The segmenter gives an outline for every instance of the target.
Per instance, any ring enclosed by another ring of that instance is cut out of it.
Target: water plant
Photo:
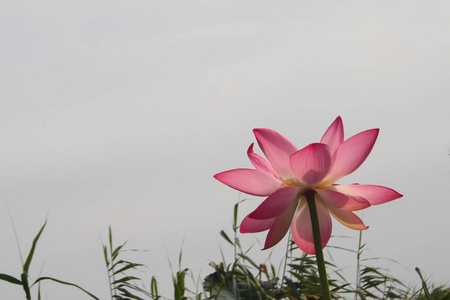
[[[324,259],[322,251],[331,237],[332,225],[330,214],[343,225],[356,230],[364,230],[368,228],[353,211],[361,210],[373,205],[381,204],[403,196],[392,189],[383,186],[354,184],[342,185],[334,183],[339,179],[354,172],[365,160],[371,151],[378,135],[379,129],[366,130],[344,141],[344,131],[341,117],[337,117],[324,134],[320,142],[311,144],[300,150],[285,136],[271,129],[253,129],[256,139],[267,160],[253,152],[253,143],[246,152],[255,169],[240,168],[219,173],[213,176],[228,186],[250,195],[267,197],[258,207],[243,220],[239,230],[243,233],[254,233],[268,230],[264,249],[270,248],[277,244],[291,228],[293,239],[299,248],[306,253],[316,255],[324,299],[330,300],[331,296],[328,284]]]

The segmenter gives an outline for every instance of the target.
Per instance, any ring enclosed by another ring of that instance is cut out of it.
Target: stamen
[[[289,183],[283,179],[282,178],[283,183],[284,183],[289,186],[292,187],[293,187],[295,186]]]

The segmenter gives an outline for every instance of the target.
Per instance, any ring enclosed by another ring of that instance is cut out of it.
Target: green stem
[[[357,300],[358,298],[359,293],[361,289],[360,286],[360,262],[362,251],[362,230],[360,230],[359,237],[359,241],[357,255],[357,261],[356,280],[356,285],[355,298],[353,299]]]
[[[26,294],[26,298],[27,300],[31,300],[31,296],[30,289],[28,281],[28,276],[26,272],[23,272],[21,275],[21,279],[23,288]]]
[[[310,212],[311,219],[313,231],[314,243],[316,255],[316,260],[318,268],[323,295],[323,300],[331,300],[331,296],[328,282],[324,259],[322,250],[322,246],[320,233],[320,229],[317,211],[314,195],[314,192],[308,192],[305,194]]]

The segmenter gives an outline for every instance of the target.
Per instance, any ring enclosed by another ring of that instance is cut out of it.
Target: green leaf
[[[133,285],[130,283],[126,283],[122,285],[125,286],[128,288],[132,289],[141,293],[147,296],[147,297],[151,297],[151,293],[150,293],[143,289],[135,285]],[[137,279],[140,280],[142,279]]]
[[[113,282],[111,283],[113,284],[124,283],[131,280],[139,280],[141,279],[136,277],[130,276],[126,276],[128,277],[124,277],[120,279],[116,280]]]
[[[23,271],[24,273],[28,273],[29,267],[33,257],[36,246],[37,243],[46,225],[47,221],[48,220],[46,220],[40,230],[36,237],[34,238],[32,246],[25,263],[24,263],[23,267]]]
[[[112,255],[112,260],[115,260],[118,255],[119,254],[121,249],[125,246],[127,242],[126,241],[121,245],[119,246],[112,252],[111,257]]]
[[[112,234],[112,230],[110,225],[109,228],[109,238],[110,248],[110,252],[112,252],[113,247]]]
[[[426,283],[426,282],[423,277],[419,268],[417,266],[415,269],[417,273],[418,273],[420,278],[422,282],[423,291],[424,291],[426,299],[429,300],[431,300],[432,299]]]
[[[114,262],[108,270],[108,271],[112,272],[115,269],[120,265],[126,265],[132,263],[127,261],[121,260]]]
[[[129,269],[141,266],[142,266],[144,265],[140,264],[131,263],[126,266],[113,273],[113,275],[115,275],[123,272]]]
[[[151,284],[151,295],[153,299],[159,299],[158,291],[157,282],[156,278],[153,276],[152,275]]]
[[[185,269],[181,271],[178,271],[175,278],[173,278],[174,290],[174,300],[183,300],[187,298],[185,296],[184,298],[185,286],[185,276],[188,269]]]
[[[39,277],[33,284],[33,285],[41,281],[45,280],[49,280],[65,285],[67,285],[75,287],[86,293],[88,295],[92,297],[93,299],[100,300],[100,299],[95,296],[79,286],[75,284],[63,281],[50,277]]]
[[[228,236],[222,229],[220,232],[220,235],[228,242],[232,245],[234,246],[234,244]]]
[[[233,222],[233,230],[236,231],[237,227],[237,221],[238,213],[238,209],[239,203],[237,203],[234,205]]]
[[[103,245],[103,252],[105,261],[106,267],[108,267],[110,263],[109,262],[107,252],[107,246],[105,245]]]
[[[0,274],[0,280],[3,280],[9,282],[13,284],[22,285],[22,282],[18,279],[12,276],[5,274]]]
[[[126,299],[132,298],[130,299],[140,300],[144,300],[138,296],[135,295],[131,293],[127,290],[122,288],[119,288],[119,290],[122,294],[122,296],[130,297],[128,298],[124,298]]]

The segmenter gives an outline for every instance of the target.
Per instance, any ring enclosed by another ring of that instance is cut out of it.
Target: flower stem
[[[323,254],[322,247],[320,232],[320,228],[319,223],[317,210],[314,196],[314,192],[307,192],[305,194],[309,208],[313,231],[314,243],[316,255],[316,260],[318,268],[320,279],[323,295],[323,300],[331,300],[331,296],[327,276]]]

